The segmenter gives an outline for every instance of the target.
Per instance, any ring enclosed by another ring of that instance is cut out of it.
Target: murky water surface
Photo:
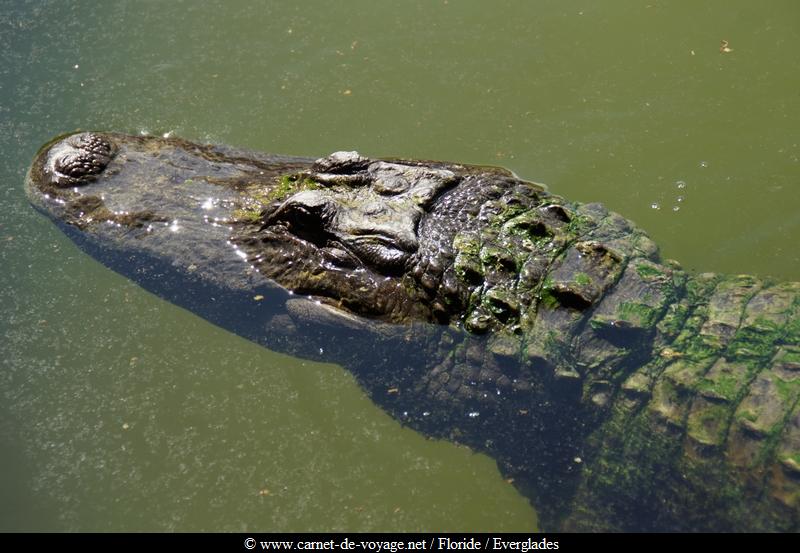
[[[691,269],[751,273],[783,279],[800,279],[800,133],[800,5],[794,0],[755,3],[743,0],[620,2],[541,0],[491,4],[477,1],[225,2],[28,2],[5,0],[0,1],[0,448],[0,530],[499,530],[531,530],[537,524],[534,509],[500,476],[492,460],[451,444],[428,440],[398,424],[369,402],[345,369],[269,352],[156,298],[91,260],[26,203],[22,187],[25,171],[38,146],[54,135],[79,128],[162,133],[282,153],[313,156],[354,148],[367,155],[417,157],[504,165],[570,199],[603,202],[649,231],[665,253]],[[719,51],[723,39],[732,51]]]

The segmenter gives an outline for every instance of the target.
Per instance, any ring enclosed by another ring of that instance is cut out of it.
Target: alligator
[[[30,201],[90,255],[159,296],[270,349],[341,364],[351,371],[371,399],[403,423],[431,437],[453,440],[494,457],[502,474],[536,506],[542,529],[568,531],[799,531],[800,517],[800,284],[744,275],[694,274],[661,257],[655,243],[630,221],[596,203],[573,203],[502,168],[429,161],[366,158],[356,152],[337,152],[320,159],[272,155],[217,145],[200,145],[182,139],[82,131],[57,137],[39,149],[25,182]]]

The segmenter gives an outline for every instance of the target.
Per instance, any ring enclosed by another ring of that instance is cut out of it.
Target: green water
[[[371,404],[343,368],[289,358],[255,346],[145,292],[91,260],[27,205],[22,188],[23,175],[38,146],[54,135],[79,128],[161,133],[282,153],[313,156],[354,148],[367,155],[417,157],[504,165],[574,200],[602,202],[645,227],[667,255],[691,269],[751,273],[783,279],[800,279],[800,54],[800,4],[796,0],[628,1],[410,2],[27,2],[0,0],[0,498],[0,530],[530,530],[537,524],[533,508],[500,475],[491,459],[447,443],[430,441],[401,426]],[[723,38],[734,51],[720,53]]]

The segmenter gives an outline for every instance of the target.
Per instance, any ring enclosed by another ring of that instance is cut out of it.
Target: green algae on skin
[[[642,277],[646,279],[652,279],[662,277],[664,276],[664,272],[660,270],[651,264],[640,263],[636,265],[636,270],[638,274]]]
[[[585,273],[580,273],[580,272],[575,274],[574,278],[574,282],[579,285],[586,286],[592,283],[591,277]]]
[[[290,175],[285,175],[281,176],[276,187],[266,195],[266,200],[271,201],[282,200],[302,190],[315,190],[321,188],[321,184],[306,175],[300,174],[294,174]]]

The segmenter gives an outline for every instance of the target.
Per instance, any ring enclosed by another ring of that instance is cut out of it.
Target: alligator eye
[[[281,207],[273,216],[269,218],[267,224],[279,223],[283,225],[294,235],[307,241],[320,245],[324,244],[328,237],[328,224],[332,216],[332,211],[328,203],[310,204],[295,202],[290,202]]]
[[[291,204],[286,207],[281,218],[284,222],[288,223],[291,228],[316,229],[322,230],[325,225],[326,216],[324,206],[308,206],[300,204]]]
[[[288,227],[301,227],[318,228],[325,227],[331,220],[335,212],[335,206],[333,202],[313,191],[307,191],[296,194],[281,204],[274,207],[264,221],[264,227],[276,224],[281,224]]]

